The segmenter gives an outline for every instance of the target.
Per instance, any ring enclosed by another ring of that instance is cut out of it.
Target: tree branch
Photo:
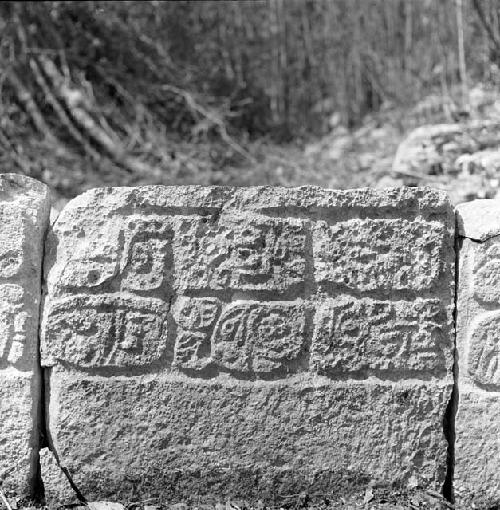
[[[481,4],[482,0],[473,0],[472,3],[475,10],[483,26],[487,32],[491,40],[494,44],[496,48],[500,51],[500,39],[496,33],[494,32],[493,28],[487,19],[486,15],[483,8],[483,5]]]

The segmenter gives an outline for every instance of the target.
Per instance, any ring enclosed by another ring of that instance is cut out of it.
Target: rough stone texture
[[[164,187],[96,189],[70,202],[60,215],[48,240],[46,301],[42,329],[41,363],[47,370],[47,425],[52,450],[86,500],[204,502],[234,497],[278,503],[281,496],[305,491],[347,496],[375,481],[388,486],[416,484],[440,490],[445,477],[447,444],[443,432],[443,418],[451,394],[453,355],[454,215],[445,194],[426,189],[328,191],[320,189]]]
[[[41,477],[43,481],[45,501],[46,506],[50,509],[56,509],[59,501],[64,501],[68,504],[75,505],[79,503],[77,495],[73,489],[67,477],[61,468],[52,452],[47,448],[40,449],[40,465]]]
[[[40,372],[38,364],[38,334],[43,246],[44,235],[47,227],[50,204],[48,189],[43,185],[29,178],[12,174],[1,174],[0,179],[0,417],[0,480],[4,491],[20,496],[29,496],[32,492],[37,474],[38,444],[38,424],[40,409]]]
[[[480,200],[457,209],[461,235],[470,234],[474,239],[465,238],[461,239],[457,312],[458,390],[459,399],[456,420],[456,446],[455,489],[459,508],[483,508],[494,507],[500,503],[500,473],[498,467],[498,455],[500,451],[500,367],[500,233],[499,229],[500,211],[497,201]]]

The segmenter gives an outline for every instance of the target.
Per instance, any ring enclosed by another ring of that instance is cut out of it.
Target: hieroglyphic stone
[[[500,242],[497,238],[486,241],[476,247],[474,254],[474,275],[473,280],[475,297],[487,303],[494,303],[500,306]]]
[[[453,277],[453,219],[446,195],[426,189],[333,191],[316,189],[171,187],[152,187],[93,190],[72,201],[60,214],[48,243],[47,297],[42,328],[42,365],[49,367],[47,389],[50,447],[85,496],[102,499],[111,495],[146,499],[153,494],[171,502],[187,500],[195,490],[204,498],[235,496],[256,500],[249,487],[280,484],[286,493],[321,477],[328,493],[349,478],[364,486],[376,480],[403,485],[415,479],[425,487],[439,488],[444,478],[447,445],[442,433],[442,421],[451,389]],[[128,336],[122,333],[130,320],[139,333]],[[86,401],[85,409],[74,411],[70,406]],[[405,368],[411,367],[410,380],[405,380]],[[349,326],[358,320],[359,332]]]
[[[447,313],[438,299],[418,299],[414,301],[383,301],[366,298],[356,299],[346,295],[328,300],[319,307],[314,321],[316,325],[311,348],[312,365],[319,373],[338,374],[367,370],[379,370],[388,372],[435,371],[444,373],[454,360],[449,340],[451,332],[447,319]]]
[[[38,361],[38,334],[43,242],[49,219],[50,200],[47,187],[27,177],[11,174],[1,174],[0,179],[0,417],[0,482],[4,491],[14,493],[18,496],[28,496],[33,494],[37,472],[41,388]]]
[[[467,364],[468,374],[474,382],[487,387],[491,389],[500,390],[500,311],[496,312],[488,312],[479,316],[470,326],[469,339],[469,348]]]
[[[122,276],[122,282],[121,289],[127,291],[152,291],[160,288],[165,285],[172,286],[173,268],[174,262],[172,244],[174,233],[172,226],[159,219],[155,221],[130,218],[128,222],[128,228],[120,269]]]
[[[314,231],[314,249],[316,278],[319,283],[331,283],[352,289],[367,290],[382,290],[387,289],[420,291],[431,288],[437,282],[443,271],[443,253],[449,243],[449,236],[444,225],[439,222],[399,219],[354,219],[330,225],[319,221]]]
[[[296,285],[304,283],[305,273],[305,230],[300,220],[284,218],[268,218],[235,214],[224,218],[215,224],[203,223],[198,227],[197,236],[198,244],[193,244],[187,252],[191,255],[181,260],[177,275],[182,281],[181,288],[188,289],[226,290],[231,289],[245,291],[263,290],[276,291],[285,291]]]
[[[120,225],[117,219],[101,218],[95,218],[94,228],[92,230],[83,228],[78,225],[67,225],[66,229],[60,232],[61,245],[65,245],[65,239],[71,240],[72,249],[68,248],[65,258],[65,264],[59,268],[57,279],[53,283],[58,287],[67,289],[90,289],[103,286],[117,275],[119,259],[118,249],[123,243]],[[53,234],[49,232],[49,238]]]
[[[92,229],[81,229],[76,232],[75,246],[68,254],[68,260],[61,270],[55,286],[79,289],[101,288],[103,292],[109,290],[110,284],[112,289],[126,291],[149,291],[158,290],[163,286],[172,285],[173,262],[172,242],[174,234],[171,224],[163,218],[145,218],[130,216],[125,222],[119,217],[96,222]],[[66,236],[73,234],[71,230]]]
[[[204,368],[211,363],[211,341],[213,330],[221,310],[221,301],[215,298],[190,298],[182,296],[178,299],[173,308],[173,315],[177,325],[177,332],[174,361],[175,365],[182,368],[197,369]]]
[[[168,306],[159,299],[131,297],[112,295],[78,295],[53,302],[45,326],[44,341],[41,347],[41,352],[47,366],[61,362],[67,362],[81,368],[106,366],[127,367],[150,365],[164,358],[171,359],[173,348],[168,345]]]
[[[226,369],[238,372],[271,372],[278,369],[284,369],[289,372],[294,370],[292,366],[293,362],[298,362],[306,347],[306,309],[304,305],[279,302],[268,303],[247,301],[234,303],[223,311],[214,332],[213,349],[213,355],[217,364]]]
[[[175,365],[182,368],[199,369],[212,365],[235,372],[248,373],[270,373],[282,368],[287,372],[298,370],[291,367],[298,362],[306,350],[307,308],[302,304],[275,302],[239,301],[226,306],[215,298],[192,298],[180,297],[174,308],[174,315],[178,327],[175,352]]]
[[[36,350],[36,343],[32,341],[27,342],[27,335],[32,336],[37,328],[36,318],[26,310],[25,301],[25,291],[20,285],[10,283],[0,284],[0,294],[1,298],[0,307],[0,364],[6,366],[10,364],[14,365],[23,360],[28,363],[33,360]]]

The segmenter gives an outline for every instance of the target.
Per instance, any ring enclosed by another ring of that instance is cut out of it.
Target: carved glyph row
[[[158,367],[186,370],[195,375],[211,368],[241,375],[258,374],[282,377],[288,374],[309,370],[334,377],[347,373],[367,371],[396,371],[441,372],[447,364],[447,345],[446,312],[437,299],[418,299],[414,301],[380,301],[369,298],[356,299],[345,295],[316,302],[306,301],[237,301],[228,303],[214,297],[195,297],[179,296],[170,307],[162,299],[106,294],[88,296],[80,295],[58,300],[49,309],[42,352],[46,364],[64,362],[81,369],[108,367]]]
[[[55,280],[59,288],[104,288],[114,280],[119,279],[119,291],[154,291],[172,285],[177,291],[196,290],[286,291],[312,277],[318,284],[332,284],[355,290],[400,290],[423,291],[435,285],[442,271],[442,248],[435,239],[444,237],[444,227],[439,223],[420,220],[390,219],[349,220],[332,226],[320,221],[314,223],[293,218],[247,217],[234,215],[217,221],[199,216],[115,217],[102,224],[101,228],[88,233],[83,230],[76,234],[77,242],[66,256],[68,260]],[[310,262],[313,266],[311,276],[306,265]],[[309,248],[308,235],[312,239]]]
[[[86,221],[58,227],[58,262],[49,279],[50,302],[45,311],[41,356],[46,365],[62,362],[81,370],[133,367],[179,370],[204,377],[224,371],[243,377],[254,375],[275,378],[306,371],[334,377],[405,370],[421,373],[445,373],[450,362],[447,344],[450,311],[435,297],[414,297],[439,287],[446,263],[444,255],[448,233],[444,223],[417,218],[354,218],[331,224],[327,221],[234,212],[219,216],[186,215],[180,208],[178,214],[110,214],[91,225]],[[410,290],[409,300],[396,299],[386,292]]]

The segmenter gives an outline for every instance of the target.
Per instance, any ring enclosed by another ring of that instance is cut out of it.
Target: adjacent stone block
[[[458,508],[493,507],[500,503],[500,473],[498,467],[498,453],[500,449],[500,290],[500,203],[496,200],[481,200],[458,206],[457,213],[460,237],[459,266],[458,270],[459,280],[457,305],[458,409],[456,417],[455,476],[455,485]]]
[[[29,496],[32,492],[37,471],[41,389],[40,372],[38,364],[38,334],[41,287],[41,273],[44,237],[48,222],[50,203],[47,187],[27,177],[11,174],[0,174],[0,417],[0,480],[3,490],[19,496]]]
[[[389,486],[415,484],[440,490],[446,472],[447,444],[441,427],[453,384],[454,215],[444,194],[426,189],[329,191],[320,189],[164,187],[96,189],[73,200],[59,216],[47,243],[47,295],[42,326],[41,364],[47,368],[47,427],[52,451],[81,494],[88,500],[140,500],[155,498],[164,502],[207,502],[235,497],[276,502],[280,494],[321,491],[340,498],[375,481]],[[51,481],[56,496],[65,492]]]

